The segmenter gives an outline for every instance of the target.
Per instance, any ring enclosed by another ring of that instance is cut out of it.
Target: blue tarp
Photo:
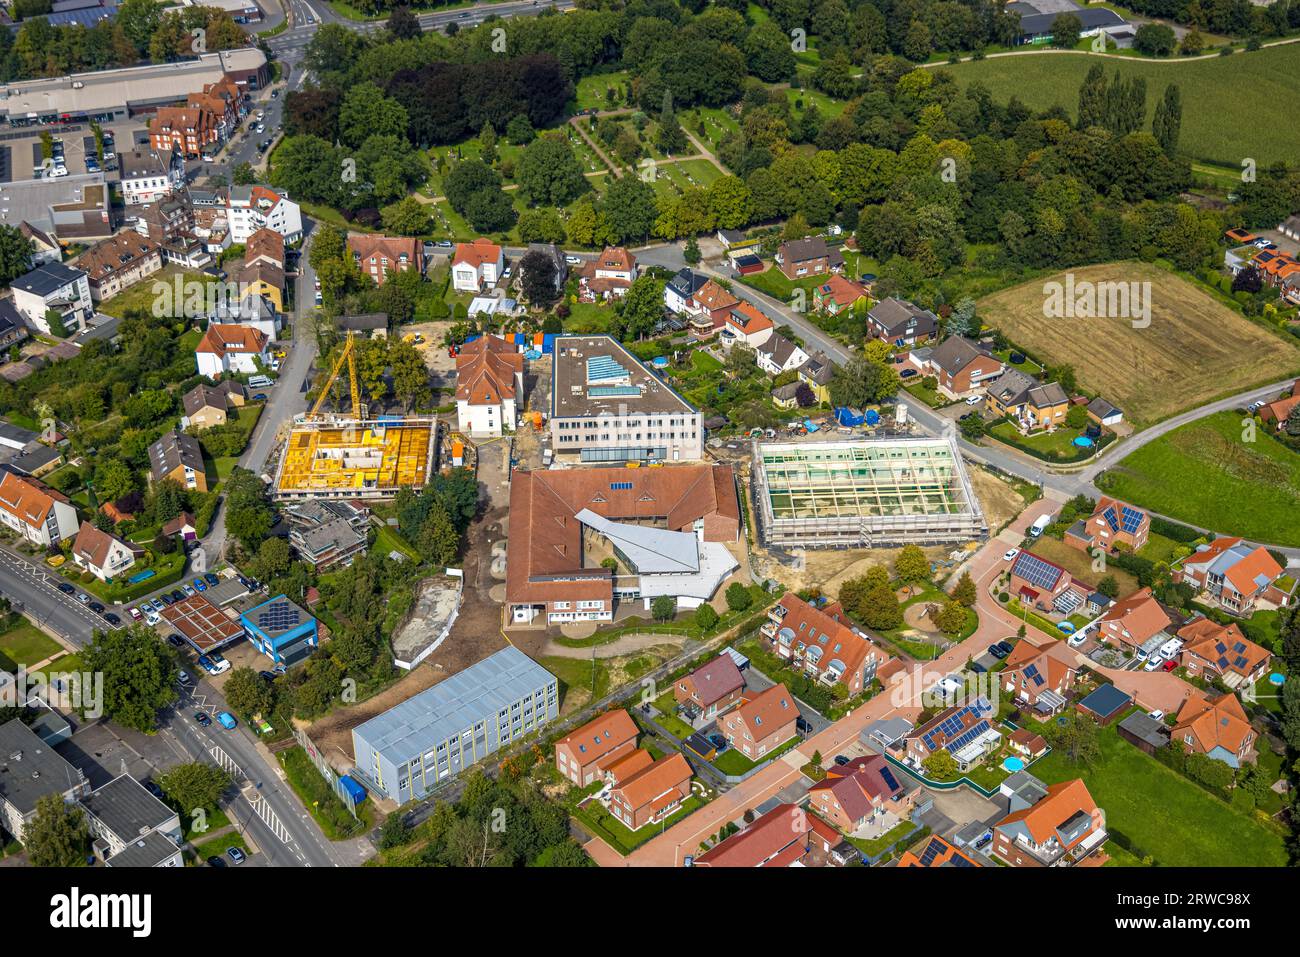
[[[819,431],[819,427],[809,419],[804,419],[804,426],[809,433],[814,433]]]
[[[857,426],[863,424],[865,420],[865,416],[859,411],[846,407],[836,407],[836,418],[840,425],[847,426]]]
[[[865,413],[865,423],[872,426],[877,425],[880,420],[880,416],[877,410],[871,409]]]
[[[543,334],[543,345],[542,350],[544,354],[552,354],[554,350],[554,345],[556,334]]]
[[[342,787],[351,797],[354,804],[359,804],[366,799],[366,791],[359,783],[349,776],[343,775],[339,780]]]

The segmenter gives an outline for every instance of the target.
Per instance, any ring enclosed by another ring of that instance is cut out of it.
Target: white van
[[[1052,520],[1050,515],[1043,515],[1038,518],[1028,530],[1028,534],[1032,537],[1036,538],[1040,536],[1051,523]]]
[[[254,375],[248,381],[248,385],[257,388],[272,386],[273,380],[264,375]]]

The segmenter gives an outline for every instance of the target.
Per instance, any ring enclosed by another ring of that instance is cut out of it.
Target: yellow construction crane
[[[310,419],[319,417],[321,408],[325,401],[345,362],[348,366],[353,416],[360,420],[365,418],[365,408],[361,405],[356,366],[354,339],[354,331],[348,330],[344,347],[309,414]]]

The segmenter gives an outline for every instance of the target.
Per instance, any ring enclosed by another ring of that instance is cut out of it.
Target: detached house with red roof
[[[810,842],[809,837],[816,819],[801,807],[785,802],[767,812],[739,832],[730,836],[703,854],[695,858],[692,866],[749,868],[756,867],[787,867],[795,865],[808,854]]]
[[[732,657],[724,653],[679,679],[674,686],[674,696],[678,704],[687,705],[697,710],[702,718],[711,719],[730,708],[740,699],[745,687],[744,678]]]
[[[690,786],[693,772],[688,762],[680,753],[674,752],[626,778],[610,792],[609,812],[630,830],[635,831],[648,824],[657,823],[671,816],[691,794]]]
[[[585,302],[593,302],[623,297],[637,276],[636,258],[624,247],[606,247],[595,259],[585,264],[579,272],[579,300]]]
[[[347,248],[362,271],[377,285],[382,285],[390,273],[414,270],[422,274],[424,267],[422,246],[419,240],[409,237],[393,237],[380,235],[348,233]],[[453,277],[455,272],[453,260]]]
[[[1068,615],[1081,605],[1090,590],[1077,585],[1071,575],[1062,567],[1027,550],[1022,550],[1013,562],[1010,571],[1010,592],[1021,602],[1034,608],[1047,611],[1054,610]]]
[[[1227,693],[1214,698],[1187,698],[1177,715],[1175,724],[1170,733],[1171,743],[1182,743],[1191,753],[1204,754],[1237,769],[1243,763],[1254,763],[1256,759],[1256,733],[1235,694]]]
[[[518,406],[523,398],[523,357],[511,344],[496,336],[485,335],[461,347],[456,358],[457,387],[456,393],[458,425],[461,432],[474,436],[501,436],[504,430],[512,430],[516,427]]]
[[[735,308],[740,305],[740,300],[729,291],[714,280],[710,279],[695,292],[686,309],[689,316],[688,323],[691,334],[700,339],[710,338],[720,331]]]
[[[906,763],[918,769],[923,768],[926,758],[941,750],[947,751],[955,760],[960,770],[964,771],[981,763],[987,755],[996,751],[1001,746],[1001,734],[994,725],[996,710],[988,700],[982,696],[969,703],[946,709],[924,724],[910,732],[902,739]]]
[[[585,787],[602,778],[607,768],[637,750],[638,729],[625,709],[615,709],[603,714],[567,735],[556,744],[556,767],[563,776],[580,787]]]
[[[794,698],[783,684],[776,684],[750,698],[728,713],[720,723],[720,729],[730,744],[750,760],[757,761],[797,735],[796,723],[800,713]]]
[[[750,303],[742,302],[732,309],[725,319],[719,338],[720,343],[726,348],[738,343],[755,349],[774,335],[774,326],[771,319]]]
[[[900,856],[897,866],[907,868],[922,867],[926,868],[953,867],[976,867],[981,866],[977,861],[944,839],[933,835],[928,840],[906,851]]]
[[[1193,554],[1175,563],[1172,567],[1174,582],[1188,582],[1219,607],[1233,615],[1248,617],[1259,607],[1270,608],[1284,607],[1290,603],[1295,590],[1295,580],[1283,575],[1283,569],[1264,547],[1252,547],[1237,537],[1220,537],[1208,545],[1199,546]]]
[[[1144,587],[1130,596],[1111,605],[1098,620],[1096,634],[1100,641],[1133,651],[1149,643],[1163,644],[1169,637],[1165,630],[1172,624],[1172,620],[1153,596],[1150,587]]]
[[[1065,542],[1078,550],[1089,551],[1099,548],[1106,552],[1114,552],[1119,546],[1135,552],[1147,543],[1151,522],[1150,515],[1142,510],[1123,502],[1104,496],[1099,499],[1091,517],[1074,522],[1065,535]]]
[[[992,853],[1008,865],[1016,867],[1058,867],[1078,864],[1101,847],[1107,836],[1102,815],[1081,778],[1048,786],[1046,795],[1029,807],[1013,813],[994,824]]]
[[[886,828],[911,815],[920,787],[908,791],[900,782],[900,777],[882,755],[874,754],[852,760],[847,764],[826,769],[826,778],[810,787],[809,792],[810,807],[845,833],[851,834],[876,821]]]
[[[1020,640],[1008,656],[1000,679],[1006,692],[1012,695],[1021,706],[1030,706],[1040,717],[1054,715],[1064,708],[1069,692],[1074,688],[1078,674],[1078,667],[1072,652],[1060,642],[1054,642],[1042,647],[1034,646],[1030,641]]]
[[[455,290],[467,292],[480,292],[495,285],[502,277],[504,270],[504,254],[501,247],[485,238],[479,238],[470,243],[457,243],[452,259],[452,285]]]
[[[0,474],[0,522],[25,540],[42,547],[54,546],[76,534],[79,526],[76,509],[65,496],[34,479],[22,477],[7,471]]]
[[[824,283],[817,285],[813,291],[813,306],[816,311],[834,315],[854,307],[857,303],[870,300],[867,291],[862,284],[835,273]]]
[[[793,666],[827,685],[843,683],[852,696],[864,690],[876,676],[876,671],[891,657],[866,636],[851,626],[838,602],[819,610],[793,594],[786,594],[769,610],[768,619],[760,628],[760,633],[770,641],[772,650],[781,657],[789,660]]]
[[[83,521],[72,549],[72,557],[78,566],[90,572],[101,581],[107,581],[121,575],[135,564],[136,558],[144,554],[144,549],[129,544],[113,535],[98,528],[87,521]]]
[[[196,349],[197,372],[215,380],[229,373],[241,373],[256,374],[259,370],[259,363],[263,367],[270,366],[269,341],[266,335],[258,329],[245,325],[213,322],[209,325]]]
[[[1185,642],[1180,653],[1180,663],[1190,676],[1203,676],[1209,679],[1217,678],[1234,690],[1252,686],[1268,672],[1271,661],[1271,652],[1245,637],[1236,623],[1222,625],[1202,616],[1183,626],[1176,634]]]

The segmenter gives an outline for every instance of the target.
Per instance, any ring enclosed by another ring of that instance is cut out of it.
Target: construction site
[[[394,497],[402,487],[422,488],[434,470],[437,450],[437,416],[370,416],[361,400],[356,371],[356,348],[353,333],[349,333],[345,345],[311,410],[295,422],[283,447],[273,484],[273,496],[277,501],[328,498],[369,500]],[[350,382],[351,412],[323,412],[323,407],[345,364]]]
[[[958,543],[987,537],[988,527],[953,438],[868,438],[812,443],[754,443],[751,486],[763,543],[780,547],[842,548],[885,547],[913,543],[923,545]]]

